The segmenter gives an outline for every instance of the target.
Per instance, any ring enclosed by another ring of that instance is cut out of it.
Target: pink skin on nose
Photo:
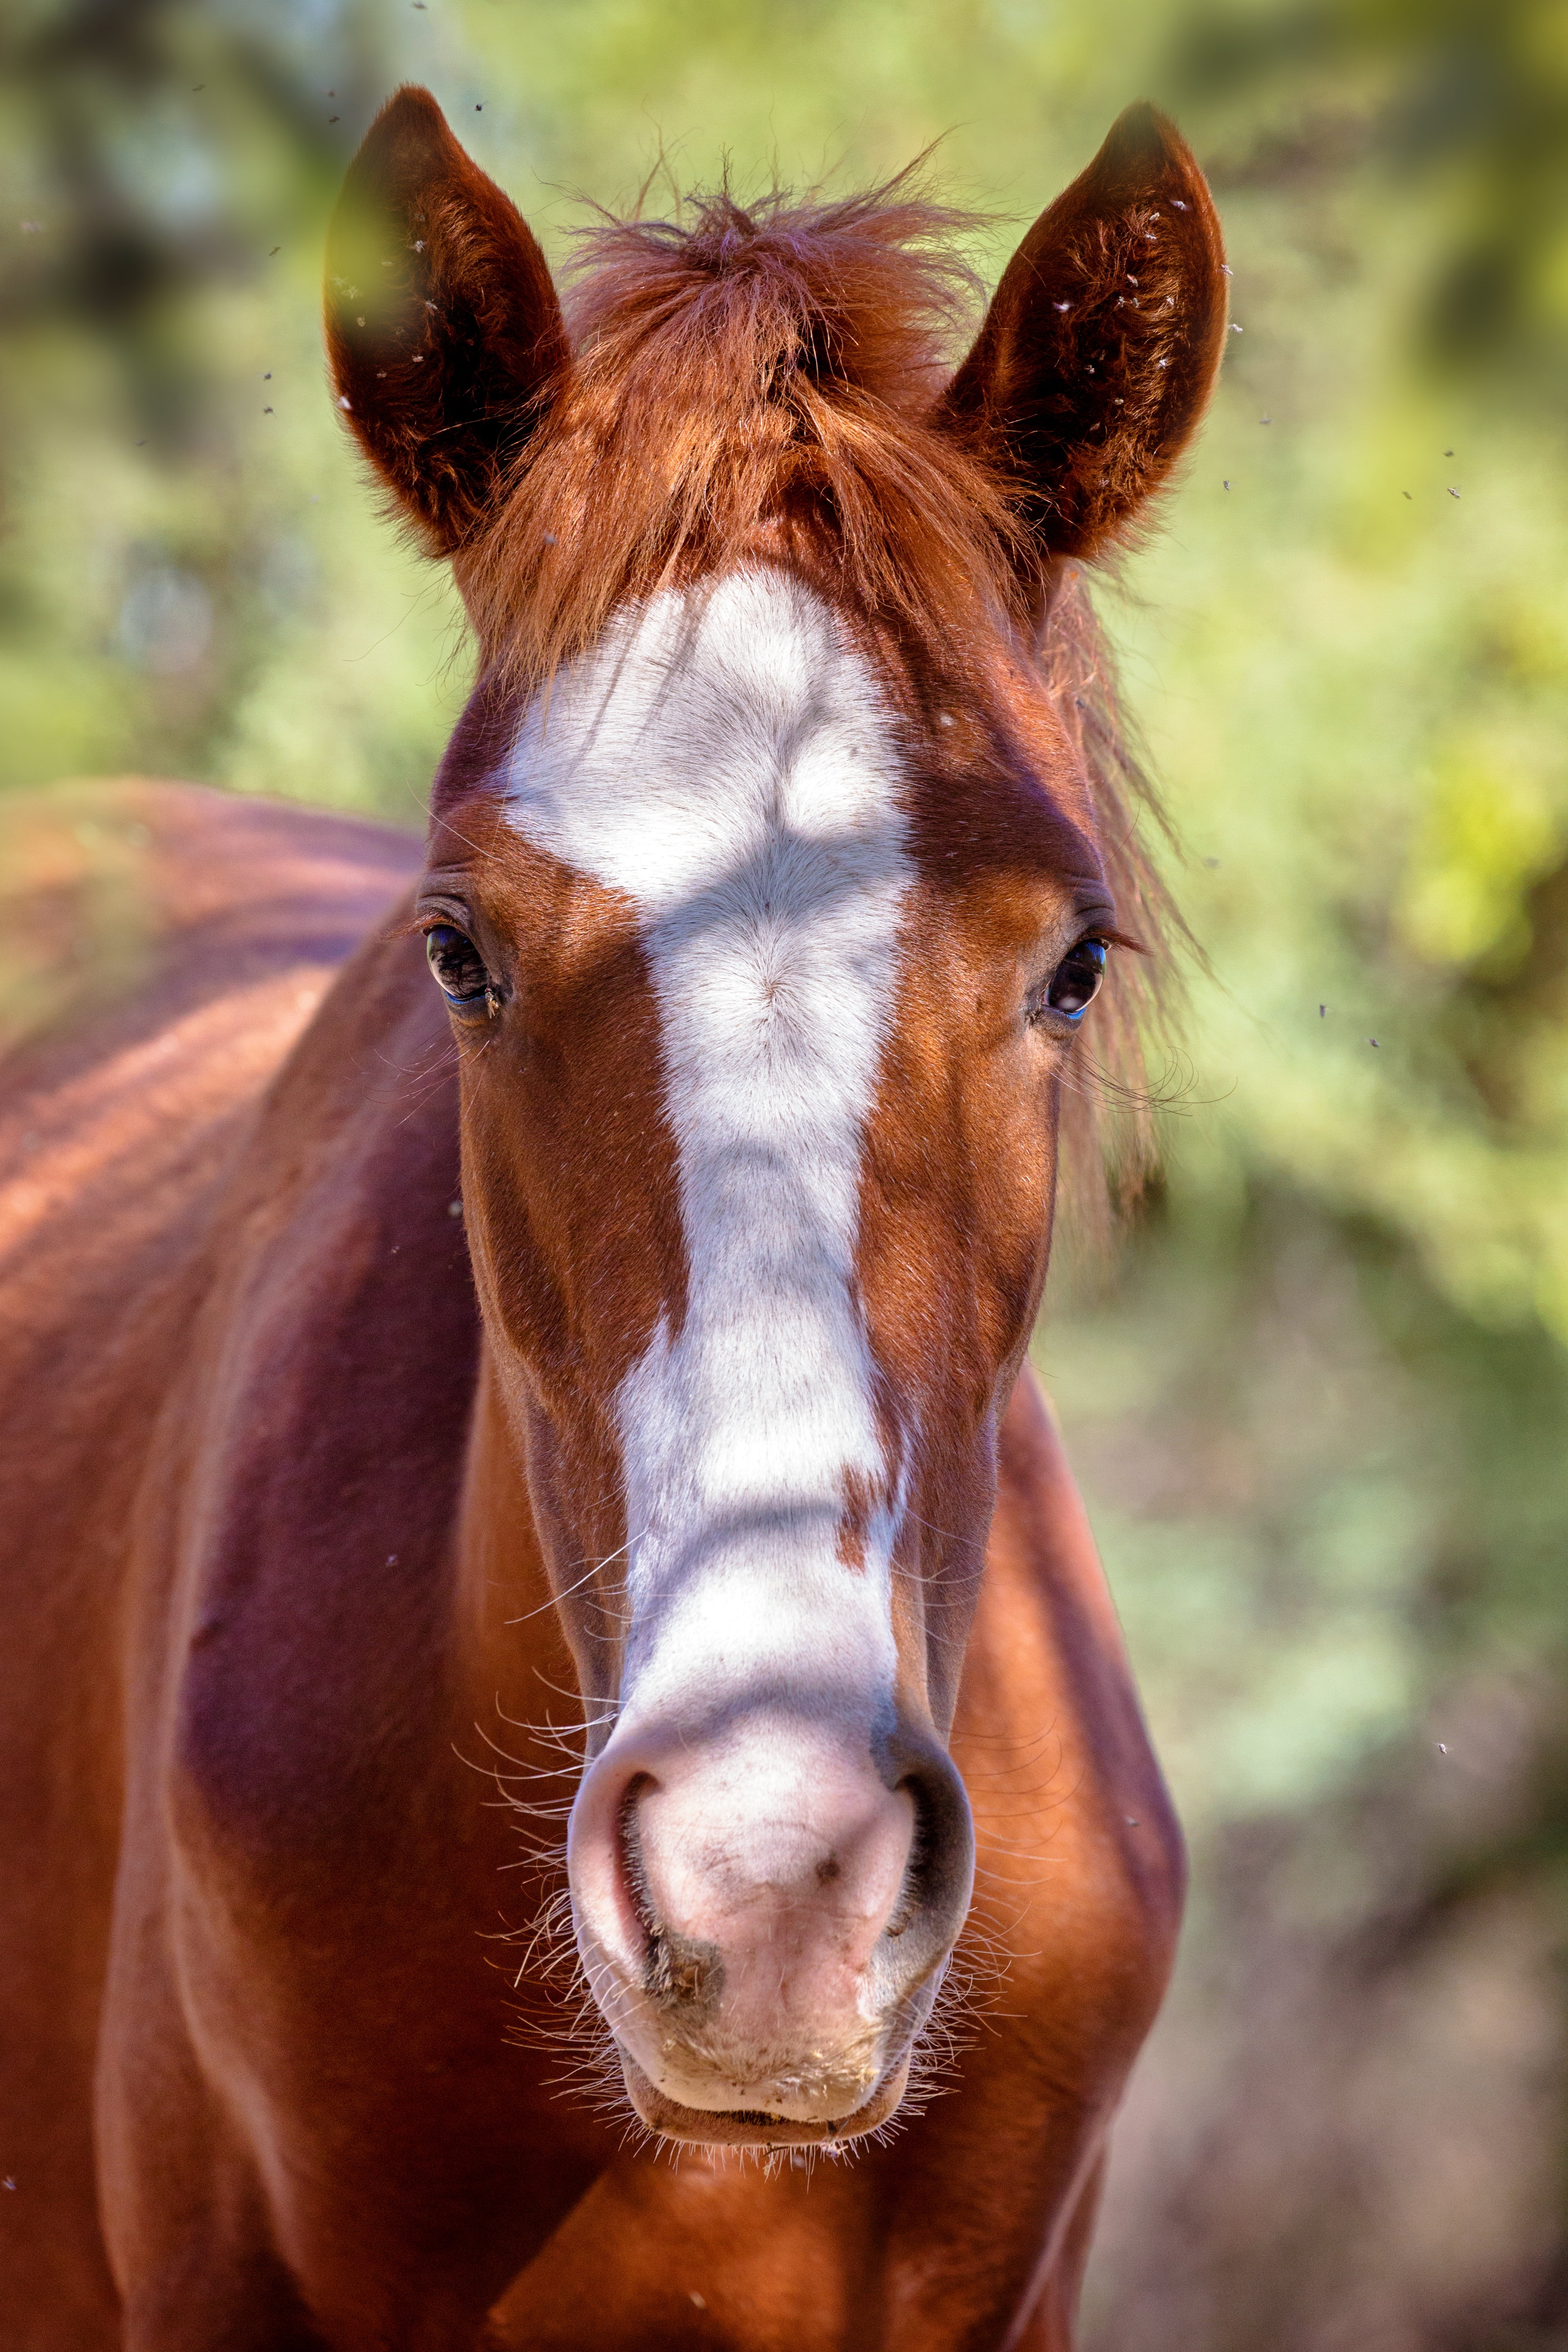
[[[568,1856],[584,1957],[595,1994],[621,2042],[658,2089],[679,2105],[713,2112],[759,2108],[802,2123],[842,2118],[865,2105],[885,2068],[891,2002],[874,1958],[882,1937],[898,1931],[917,1818],[910,1795],[880,1780],[863,1737],[853,1742],[830,1727],[776,1717],[751,1720],[730,1735],[687,1748],[676,1733],[624,1727],[590,1771],[574,1811]]]

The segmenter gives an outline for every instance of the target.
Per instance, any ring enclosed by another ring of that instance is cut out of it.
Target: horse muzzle
[[[966,1797],[952,1764],[933,1737],[913,1731],[888,1741],[879,1758],[867,1738],[768,1708],[705,1738],[684,1738],[677,1722],[624,1720],[585,1778],[574,1811],[567,1853],[579,1948],[593,1994],[615,2037],[632,2104],[648,2126],[673,2138],[745,2145],[834,2143],[885,2122],[903,2095],[910,2055],[967,1910],[973,1878],[973,1835]]]

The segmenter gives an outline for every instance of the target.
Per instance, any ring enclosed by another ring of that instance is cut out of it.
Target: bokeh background
[[[387,530],[325,398],[316,310],[325,219],[342,169],[378,101],[402,78],[426,80],[558,257],[592,199],[624,205],[659,162],[677,183],[860,180],[899,167],[936,136],[945,192],[998,215],[973,256],[987,277],[1133,96],[1174,110],[1209,169],[1228,231],[1237,324],[1213,420],[1157,541],[1104,596],[1129,689],[1185,847],[1172,874],[1203,950],[1183,1060],[1169,1071],[1165,1173],[1119,1252],[1061,1262],[1038,1351],[1070,1438],[1194,1856],[1194,1898],[1176,1990],[1134,2083],[1085,2315],[1091,2352],[1528,2352],[1568,2346],[1568,9],[1552,0],[9,0],[0,22],[0,779],[6,790],[139,770],[416,820],[468,670],[449,590]]]

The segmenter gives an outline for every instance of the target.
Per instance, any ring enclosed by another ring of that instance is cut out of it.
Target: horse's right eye
[[[431,971],[447,1000],[454,1007],[472,1011],[487,1005],[493,992],[489,974],[472,941],[453,925],[436,924],[426,934],[426,956]]]

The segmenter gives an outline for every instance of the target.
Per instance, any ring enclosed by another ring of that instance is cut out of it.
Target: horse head
[[[355,161],[333,230],[326,315],[340,408],[414,529],[454,567],[480,645],[479,679],[437,779],[418,916],[460,1058],[463,1199],[491,1368],[521,1459],[590,1730],[567,1845],[577,1948],[639,2115],[669,2137],[754,2144],[848,2140],[889,2117],[970,1903],[970,1807],[946,1745],[994,1496],[996,1432],[1037,1311],[1050,1243],[1062,1097],[1086,1086],[1096,1022],[1115,1019],[1137,908],[1079,697],[1040,655],[1072,639],[1076,565],[1127,540],[1170,475],[1208,399],[1225,330],[1220,234],[1201,173],[1169,122],[1141,105],[1024,240],[956,373],[941,356],[962,291],[946,217],[900,184],[839,204],[705,202],[682,222],[613,224],[594,235],[564,310],[530,229],[457,143],[430,97],[409,89],[384,109]]]

